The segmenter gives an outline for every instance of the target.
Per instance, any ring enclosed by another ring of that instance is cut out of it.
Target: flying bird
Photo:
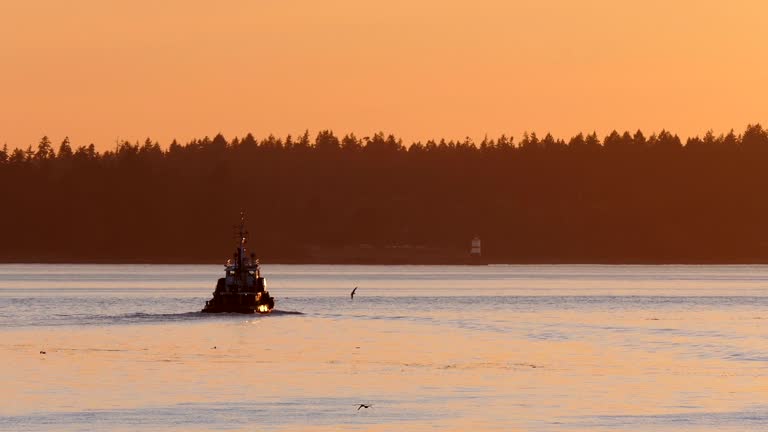
[[[47,354],[46,353],[45,351],[40,351],[39,353],[43,355]]]
[[[369,408],[373,406],[372,404],[359,404],[357,411],[358,409],[358,411],[362,408]]]
[[[356,286],[352,291],[350,295],[350,296],[353,301],[355,293],[358,287]]]

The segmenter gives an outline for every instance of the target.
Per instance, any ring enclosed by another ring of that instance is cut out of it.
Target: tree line
[[[35,147],[0,150],[0,261],[125,262],[219,262],[234,244],[231,235],[241,209],[247,212],[252,248],[267,262],[359,261],[363,249],[399,251],[399,262],[419,262],[418,250],[447,251],[429,259],[440,263],[467,254],[471,237],[481,236],[485,258],[497,262],[581,262],[614,263],[669,262],[768,262],[768,131],[758,124],[737,132],[681,139],[673,133],[613,132],[603,137],[581,133],[567,140],[526,132],[518,142],[507,136],[481,140],[432,140],[405,145],[396,136],[380,133],[360,138],[352,134],[338,136],[328,129],[314,135],[226,138],[220,134],[164,147],[148,138],[142,143],[122,142],[102,153],[92,145],[76,147],[66,138],[57,146],[44,136]]]

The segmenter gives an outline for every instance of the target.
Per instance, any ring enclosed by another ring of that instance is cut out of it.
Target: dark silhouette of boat
[[[226,276],[218,280],[212,299],[206,302],[202,312],[211,313],[220,313],[225,312],[249,314],[253,313],[268,314],[273,310],[275,301],[266,289],[266,280],[261,276],[259,262],[252,253],[248,258],[245,247],[247,234],[245,227],[245,219],[244,212],[241,212],[241,217],[239,233],[239,243],[233,258],[228,260],[225,266]]]

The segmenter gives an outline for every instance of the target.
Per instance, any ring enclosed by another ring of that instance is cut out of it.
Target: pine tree
[[[73,152],[71,147],[69,138],[66,136],[60,145],[58,152],[58,157],[61,159],[68,159],[73,156]]]

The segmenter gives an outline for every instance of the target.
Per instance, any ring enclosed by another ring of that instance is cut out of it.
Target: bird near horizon
[[[350,294],[350,297],[352,301],[353,299],[357,289],[359,288],[357,286],[355,287],[354,288]]]
[[[369,408],[373,406],[372,404],[359,404],[358,409],[357,407],[358,412],[361,408]]]

